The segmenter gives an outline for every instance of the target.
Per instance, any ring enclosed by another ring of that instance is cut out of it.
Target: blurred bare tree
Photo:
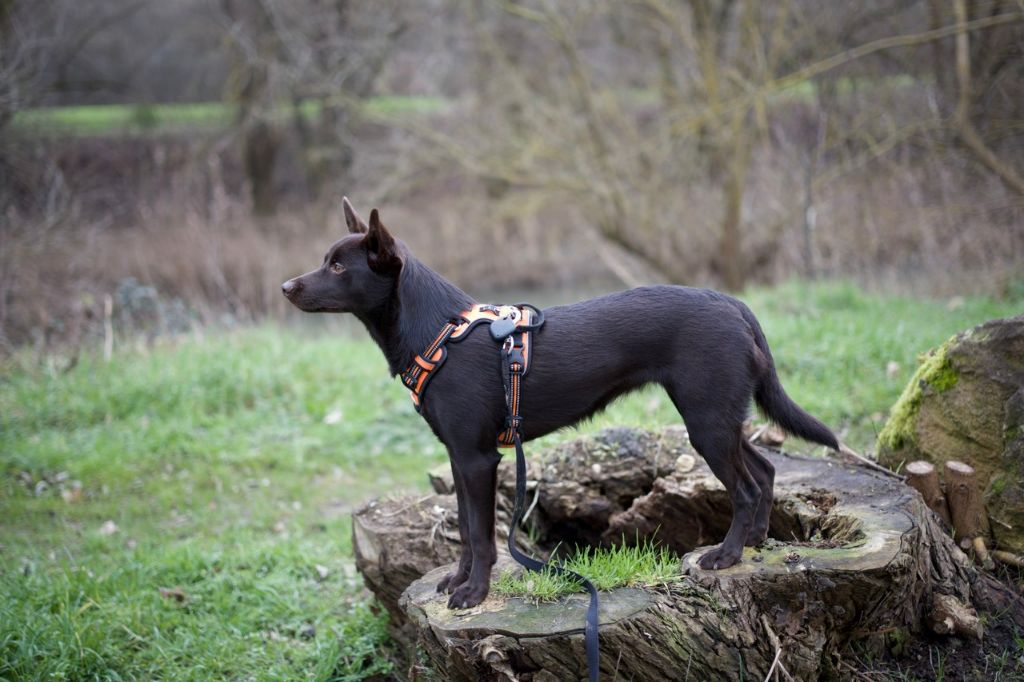
[[[813,216],[813,188],[863,169],[898,148],[922,145],[931,153],[956,154],[955,141],[1018,194],[1021,141],[1023,10],[1012,2],[972,3],[969,12],[961,1],[833,3],[825,13],[819,3],[796,0],[767,4],[746,0],[639,0],[632,2],[458,1],[471,23],[478,53],[473,60],[488,72],[462,122],[449,133],[428,128],[417,131],[436,144],[436,152],[482,178],[513,188],[543,187],[572,199],[607,242],[638,256],[672,281],[691,281],[705,258],[717,279],[730,289],[742,288],[755,266],[774,259],[780,233],[802,216]],[[759,181],[780,156],[804,156],[796,183],[773,180],[794,197],[762,198],[756,207],[749,199],[751,166],[759,166]],[[804,271],[814,271],[813,220],[803,219]],[[954,53],[946,44],[954,40],[974,47],[956,50],[956,78],[950,78]]]
[[[40,62],[46,58],[48,45],[44,35],[39,35],[39,23],[26,21],[24,5],[12,0],[0,0],[0,131],[9,124],[15,112],[27,108],[35,103],[34,96],[38,89],[36,85],[41,73]]]
[[[997,293],[1018,289],[1024,254],[1024,10],[1019,0],[778,0],[419,0],[177,0],[171,4],[151,0],[0,0],[0,334],[18,340],[61,337],[75,316],[103,315],[96,305],[126,278],[203,307],[241,317],[283,313],[279,278],[307,266],[310,244],[325,242],[342,229],[335,200],[344,192],[363,202],[385,202],[400,232],[423,257],[462,283],[494,288],[666,281],[736,288],[793,277],[851,277],[866,283],[944,293],[979,290]],[[62,131],[42,106],[84,117],[123,116],[126,124]],[[503,245],[519,256],[495,268],[493,258]],[[55,254],[69,264],[57,277],[45,267]]]
[[[307,190],[315,197],[328,176],[343,181],[353,165],[353,148],[350,142],[356,105],[370,96],[377,78],[389,58],[400,46],[399,40],[416,17],[416,10],[397,0],[355,4],[349,0],[308,0],[301,2],[278,0],[222,0],[225,32],[232,55],[232,67],[227,83],[226,100],[237,104],[238,126],[244,138],[244,162],[257,214],[272,214],[277,206],[273,174],[281,140],[280,102],[291,102],[291,123],[299,143]]]

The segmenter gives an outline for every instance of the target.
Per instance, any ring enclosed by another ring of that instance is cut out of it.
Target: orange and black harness
[[[528,570],[539,571],[547,569],[578,581],[588,590],[590,598],[584,631],[589,679],[594,682],[598,679],[599,664],[598,617],[598,597],[596,587],[584,577],[560,565],[544,563],[522,553],[515,545],[514,536],[523,518],[526,481],[526,462],[522,444],[520,405],[522,380],[529,368],[533,333],[544,325],[544,313],[533,305],[498,306],[478,304],[446,323],[435,338],[401,375],[402,382],[408,388],[417,411],[421,411],[426,389],[431,379],[447,358],[446,344],[464,340],[471,331],[485,322],[489,322],[489,330],[492,338],[501,344],[502,376],[506,396],[507,415],[503,429],[497,438],[498,447],[516,447],[516,488],[514,508],[508,535],[508,549],[511,556]]]
[[[519,413],[521,381],[528,371],[531,348],[531,334],[544,324],[543,312],[531,305],[501,306],[477,304],[457,317],[448,321],[441,329],[435,338],[421,354],[417,355],[401,376],[402,383],[410,389],[412,400],[418,412],[421,408],[423,397],[430,380],[447,359],[447,344],[458,342],[466,338],[472,330],[484,323],[489,323],[491,336],[494,340],[502,343],[503,373],[507,402],[510,409],[509,420],[498,438],[498,447],[513,447],[514,436],[521,422]]]

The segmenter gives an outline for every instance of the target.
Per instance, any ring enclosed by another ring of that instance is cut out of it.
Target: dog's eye
[[[330,266],[330,271],[334,274],[339,275],[345,271],[345,267],[337,262],[333,262]]]

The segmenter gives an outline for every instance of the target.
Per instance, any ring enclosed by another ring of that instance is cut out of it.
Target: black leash
[[[523,338],[529,331],[507,336],[502,348],[503,373],[508,411],[506,427],[503,437],[511,436],[516,452],[516,479],[514,509],[508,535],[508,549],[511,556],[528,570],[538,572],[548,568],[556,574],[571,578],[584,586],[590,595],[584,633],[589,682],[597,682],[599,675],[599,603],[597,588],[583,576],[558,564],[547,564],[524,554],[516,548],[514,538],[524,513],[527,469],[520,428],[522,419],[519,413],[521,380],[524,372]],[[544,322],[542,316],[536,325],[531,325],[530,329],[538,327]]]
[[[528,303],[511,306],[476,305],[446,323],[434,340],[422,354],[418,355],[402,374],[402,381],[410,391],[417,412],[421,410],[423,396],[430,379],[447,359],[446,343],[464,339],[478,325],[488,321],[492,338],[501,343],[503,369],[502,374],[508,411],[505,427],[498,437],[499,447],[515,446],[516,452],[516,491],[513,515],[508,536],[509,555],[528,570],[536,572],[549,568],[553,573],[572,579],[585,587],[590,596],[584,632],[589,681],[596,682],[599,676],[599,607],[597,588],[587,579],[561,565],[548,564],[524,555],[516,548],[514,538],[524,513],[526,474],[526,462],[522,444],[520,405],[521,381],[529,369],[531,333],[544,325],[544,312]]]

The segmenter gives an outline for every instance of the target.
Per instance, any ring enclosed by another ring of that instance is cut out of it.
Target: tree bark
[[[747,171],[749,166],[752,143],[746,125],[747,109],[740,109],[734,115],[728,142],[723,141],[722,147],[728,146],[730,156],[723,164],[726,168],[724,200],[725,204],[721,230],[719,255],[721,260],[723,282],[726,289],[734,292],[742,290],[746,282],[742,245],[742,213]]]
[[[255,214],[262,216],[271,216],[277,211],[277,194],[274,182],[274,175],[280,140],[278,134],[268,122],[260,120],[251,123],[245,133],[244,140],[244,163],[246,175],[250,184],[250,191]]]
[[[242,149],[243,163],[255,214],[263,216],[273,215],[277,207],[277,194],[274,182],[274,172],[280,144],[280,136],[261,109],[270,97],[270,77],[267,63],[274,60],[280,48],[270,14],[262,3],[239,3],[232,0],[222,0],[222,10],[235,27],[246,27],[256,51],[254,55],[234,44],[237,39],[229,32],[233,55],[227,95],[227,99],[238,105],[237,124],[243,130]]]
[[[962,462],[953,460],[946,462],[944,471],[950,512],[956,541],[969,540],[988,534],[988,520],[980,494],[974,468]]]
[[[983,628],[976,612],[971,608],[950,595],[935,594],[933,598],[932,607],[927,619],[928,626],[936,633],[941,635],[954,634],[973,637],[981,641],[983,634]]]

